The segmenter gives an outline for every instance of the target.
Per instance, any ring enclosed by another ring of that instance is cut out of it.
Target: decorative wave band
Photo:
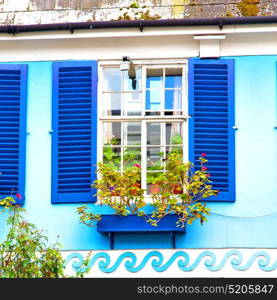
[[[144,256],[144,258],[139,261],[135,253],[129,251],[121,254],[114,263],[111,263],[111,258],[109,253],[105,252],[99,252],[90,258],[87,268],[82,266],[85,260],[84,256],[80,253],[75,252],[68,255],[65,261],[65,268],[72,262],[72,268],[76,271],[85,271],[86,268],[91,269],[98,263],[98,269],[104,273],[111,273],[116,271],[122,263],[126,269],[126,270],[132,273],[139,272],[144,268],[146,264],[150,263],[154,271],[159,272],[165,272],[170,266],[176,262],[178,267],[182,271],[187,272],[194,271],[202,261],[207,270],[214,272],[219,271],[224,268],[228,261],[233,268],[238,271],[247,271],[255,262],[262,271],[269,272],[274,271],[277,267],[277,259],[272,264],[270,256],[266,251],[258,251],[252,254],[248,261],[244,260],[243,254],[238,250],[229,250],[220,261],[212,250],[205,250],[198,255],[192,262],[189,255],[186,251],[176,251],[169,259],[165,259],[163,255],[160,251],[151,251]]]

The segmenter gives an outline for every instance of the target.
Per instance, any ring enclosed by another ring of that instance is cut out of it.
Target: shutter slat
[[[96,129],[97,117],[96,113],[97,109],[97,66],[96,62],[58,62],[53,64],[53,132],[52,155],[52,203],[94,202],[96,198],[92,196],[95,194],[91,187],[92,182],[96,179]]]
[[[231,202],[235,201],[235,179],[234,156],[234,131],[232,127],[234,126],[233,71],[233,60],[213,60],[191,59],[189,62],[189,113],[191,117],[189,121],[190,131],[189,135],[190,151],[190,159],[194,164],[196,169],[202,168],[198,159],[202,153],[206,153],[208,161],[206,165],[211,175],[212,187],[219,190],[218,196],[205,199],[205,201],[226,201]]]

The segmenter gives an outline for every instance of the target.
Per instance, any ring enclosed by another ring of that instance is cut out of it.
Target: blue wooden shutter
[[[97,63],[94,61],[73,61],[69,62],[55,62],[53,65],[53,88],[52,127],[53,131],[52,148],[52,203],[65,203],[94,202],[96,198],[95,195],[96,191],[91,188],[91,185],[96,178],[97,149],[97,144],[96,140],[97,134]]]
[[[189,159],[194,163],[196,168],[200,167],[198,159],[202,153],[206,153],[208,161],[207,166],[211,176],[213,188],[219,190],[218,196],[207,198],[207,201],[222,201],[231,202],[235,201],[235,160],[234,115],[234,63],[232,59],[207,59],[203,60],[199,59],[189,59],[189,114],[191,117],[189,121]]]
[[[27,74],[27,65],[1,64],[0,67],[0,198],[3,198],[7,196],[13,196],[21,206],[24,202],[25,196],[25,165],[26,143],[26,108]],[[20,199],[15,196],[18,193],[23,197]]]

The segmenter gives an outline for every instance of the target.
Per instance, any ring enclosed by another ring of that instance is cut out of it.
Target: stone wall
[[[4,25],[11,24],[38,24],[55,23],[78,22],[83,22],[121,19],[129,16],[131,19],[138,18],[143,14],[148,18],[161,18],[165,19],[201,17],[225,17],[240,16],[240,12],[237,7],[240,0],[150,0],[142,1],[126,0],[0,0],[0,24]],[[273,0],[259,0],[260,15],[272,15],[277,14],[277,3]],[[139,3],[139,8],[130,8],[130,5],[135,2]]]

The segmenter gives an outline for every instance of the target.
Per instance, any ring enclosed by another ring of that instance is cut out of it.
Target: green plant
[[[108,141],[104,146],[103,151],[103,159],[104,163],[110,166],[115,170],[120,170],[121,166],[121,157],[120,153],[117,153],[116,150],[121,148],[116,146],[119,145],[118,139],[114,138],[114,137]],[[133,145],[133,147],[128,147],[124,149],[122,165],[124,170],[127,169],[131,168],[136,164],[140,164],[140,155],[141,151],[139,145]]]
[[[149,221],[152,225],[156,226],[160,220],[169,214],[175,214],[178,216],[177,227],[183,227],[187,224],[191,224],[196,219],[200,220],[201,224],[207,220],[205,216],[209,214],[210,209],[207,208],[205,203],[199,202],[211,196],[217,195],[218,191],[213,189],[209,177],[210,177],[204,164],[208,161],[205,157],[206,155],[204,152],[199,158],[201,167],[200,170],[193,170],[193,166],[191,162],[184,163],[181,154],[177,152],[172,152],[168,154],[166,161],[165,172],[161,174],[157,180],[159,181],[159,191],[152,195],[153,205],[154,209],[150,220]]]
[[[2,207],[2,213],[5,209],[8,213],[7,222],[9,229],[5,240],[0,243],[0,278],[60,278],[67,277],[64,273],[64,260],[60,253],[60,246],[57,242],[53,245],[49,246],[47,236],[33,224],[25,220],[23,216],[25,210],[17,204],[13,197],[6,197],[0,200],[0,204]],[[71,277],[82,278],[88,271],[87,265],[88,263],[88,257],[84,262],[82,271],[76,272],[75,276]],[[16,197],[21,197],[18,193]]]
[[[48,239],[41,231],[37,229],[35,225],[24,220],[22,213],[23,213],[24,209],[14,204],[13,197],[9,197],[1,200],[0,204],[4,204],[9,213],[7,220],[7,224],[11,227],[10,228],[5,241],[0,244],[0,278],[55,278],[64,277],[63,266],[64,261],[59,251],[59,245],[55,243],[52,247],[47,245]]]
[[[104,157],[108,163],[100,163],[98,166],[98,172],[100,179],[96,180],[94,184],[97,190],[97,195],[100,203],[108,206],[114,209],[115,214],[125,216],[129,214],[136,214],[144,217],[147,222],[156,227],[160,220],[168,214],[175,214],[179,217],[176,226],[184,227],[187,224],[191,224],[195,219],[199,219],[202,225],[210,211],[202,201],[211,196],[217,195],[218,191],[213,189],[211,183],[210,176],[205,165],[207,163],[206,154],[204,153],[199,157],[200,163],[200,170],[195,170],[191,162],[183,163],[183,153],[182,146],[183,140],[181,134],[177,134],[171,137],[170,142],[169,153],[159,152],[160,159],[156,159],[148,162],[147,171],[147,182],[152,199],[151,205],[153,209],[150,216],[143,211],[146,204],[144,197],[145,192],[141,187],[140,183],[141,177],[141,171],[139,163],[136,159],[139,155],[141,149],[126,150],[123,155],[125,164],[122,172],[119,172],[114,166],[114,161],[112,155]],[[101,215],[90,212],[85,204],[76,210],[80,216],[80,222],[90,226],[94,225],[97,221],[101,220]],[[111,140],[109,145],[116,145],[118,140]]]
[[[97,196],[101,205],[106,205],[114,209],[116,215],[126,216],[129,214],[135,214],[146,217],[145,213],[141,210],[146,204],[144,201],[144,189],[141,188],[140,179],[141,181],[141,174],[140,165],[136,164],[132,167],[126,168],[123,173],[116,170],[109,164],[98,163],[98,169],[99,179],[96,180],[93,185],[97,190]],[[88,207],[84,205],[76,209],[80,217],[80,222],[90,226],[101,219],[101,215],[88,212]]]

